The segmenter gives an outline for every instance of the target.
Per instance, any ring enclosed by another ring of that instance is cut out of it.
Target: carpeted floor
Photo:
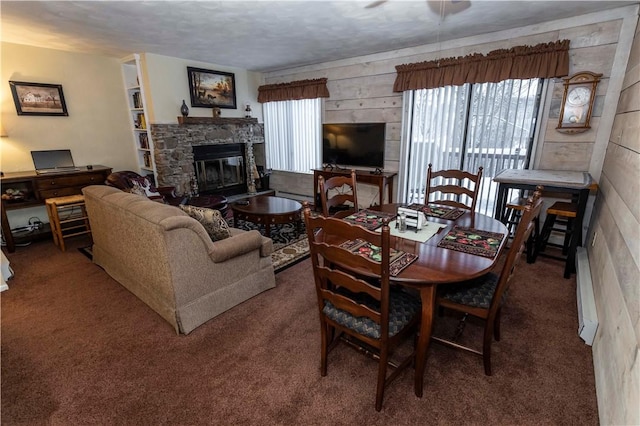
[[[330,354],[328,376],[319,376],[319,330],[317,306],[310,261],[305,260],[277,274],[277,286],[212,319],[186,336],[177,336],[169,324],[75,249],[87,242],[69,240],[70,248],[63,254],[50,242],[37,243],[8,255],[16,275],[9,283],[9,289],[1,294],[1,422],[8,425],[130,425],[198,425],[202,424],[247,425],[392,425],[442,424],[597,425],[598,421],[591,349],[578,338],[574,279],[562,279],[563,263],[544,258],[531,265],[522,263],[503,312],[502,341],[493,345],[493,377],[484,376],[481,358],[434,344],[429,348],[423,398],[414,397],[412,370],[407,370],[387,388],[382,413],[374,410],[376,362],[343,345]],[[448,316],[437,318],[438,328],[450,328]],[[464,332],[478,335],[471,323]]]
[[[274,251],[272,254],[272,260],[275,272],[279,272],[303,260],[309,256],[309,250],[304,223],[300,224],[299,231],[293,223],[285,224],[272,225],[270,232],[274,247]],[[250,230],[257,229],[264,235],[265,233],[263,225],[257,225],[251,222],[239,220],[237,226],[239,229]],[[233,218],[228,219],[230,226],[234,226]]]

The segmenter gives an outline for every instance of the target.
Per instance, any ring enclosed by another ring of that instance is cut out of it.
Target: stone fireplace
[[[248,119],[240,118],[209,118],[201,117],[185,118],[179,117],[180,124],[151,124],[150,128],[154,147],[154,156],[156,164],[158,186],[174,186],[178,195],[191,194],[196,187],[199,192],[229,195],[247,192],[247,175],[246,166],[249,162],[246,156],[246,143],[250,137],[249,124],[253,129],[253,144],[262,144],[264,140],[263,124],[257,122],[255,118]],[[256,149],[256,164],[264,164],[264,149]],[[225,160],[219,161],[221,156]]]

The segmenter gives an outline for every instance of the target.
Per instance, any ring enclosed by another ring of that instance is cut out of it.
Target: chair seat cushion
[[[421,304],[418,298],[401,290],[392,289],[390,292],[389,313],[389,337],[394,336],[399,332],[420,312]],[[362,335],[375,339],[380,339],[381,335],[381,326],[369,318],[365,317],[355,317],[349,313],[337,308],[327,300],[322,311],[329,319]],[[374,299],[365,295],[357,295],[358,302],[363,304],[373,309],[379,309],[378,302]]]
[[[449,300],[455,303],[478,308],[489,309],[490,305],[498,283],[499,276],[493,273],[488,273],[484,275],[472,280],[457,284],[442,286],[441,298]],[[503,301],[507,294],[506,293],[502,297]]]

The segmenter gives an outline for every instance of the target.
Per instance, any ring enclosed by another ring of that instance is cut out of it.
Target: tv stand
[[[378,186],[379,190],[379,205],[384,204],[384,188],[387,187],[388,203],[393,203],[393,185],[394,177],[398,174],[395,172],[385,172],[380,169],[373,171],[362,170],[354,169],[356,173],[356,181],[359,182]],[[323,176],[325,180],[335,176],[345,176],[350,174],[351,170],[350,168],[338,169],[324,169],[314,169],[314,188],[315,200],[319,200],[319,195],[318,180],[319,176]]]
[[[332,163],[326,163],[325,165],[324,163],[322,170],[327,171],[335,170],[340,171],[347,171],[347,169],[350,173],[350,169],[344,167],[340,167],[338,164]]]

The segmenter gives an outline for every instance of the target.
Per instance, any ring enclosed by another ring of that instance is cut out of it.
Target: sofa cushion
[[[231,233],[228,225],[218,210],[188,205],[180,205],[179,207],[189,215],[201,223],[209,235],[212,241],[219,241],[227,238],[231,236]]]

